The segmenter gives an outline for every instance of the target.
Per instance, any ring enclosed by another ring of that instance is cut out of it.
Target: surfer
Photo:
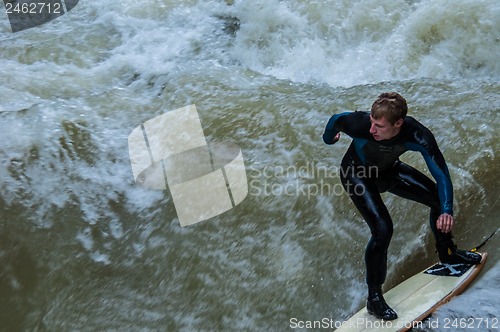
[[[341,131],[353,139],[341,163],[340,179],[344,188],[370,228],[371,236],[365,251],[366,277],[368,288],[367,309],[369,313],[381,319],[392,320],[397,318],[397,314],[386,302],[383,296],[382,287],[386,277],[387,267],[387,252],[393,232],[393,222],[379,193],[388,192],[424,204],[430,208],[430,224],[435,240],[437,251],[441,262],[453,264],[463,263],[470,264],[478,264],[481,260],[481,255],[469,251],[459,250],[453,242],[451,232],[454,224],[453,211],[453,187],[445,160],[431,131],[412,117],[407,115],[408,110],[406,100],[396,92],[382,93],[373,104],[370,113],[358,111],[333,115],[327,123],[323,138],[325,144],[334,144],[339,140]],[[435,182],[414,168],[400,161],[398,157],[408,150],[417,151],[421,153]]]

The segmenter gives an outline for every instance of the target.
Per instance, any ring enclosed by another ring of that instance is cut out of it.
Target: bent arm
[[[339,137],[339,132],[342,131],[342,121],[339,121],[339,119],[349,114],[353,114],[350,112],[343,112],[345,113],[336,114],[331,117],[328,122],[326,126],[325,130],[323,134],[323,141],[327,144],[331,145],[337,142]]]

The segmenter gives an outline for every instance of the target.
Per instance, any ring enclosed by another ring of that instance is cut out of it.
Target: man
[[[382,93],[371,107],[371,112],[348,112],[335,115],[330,118],[322,138],[326,144],[334,144],[340,139],[340,131],[350,136],[353,140],[342,160],[340,178],[344,188],[370,228],[371,236],[365,252],[366,280],[368,287],[367,309],[369,313],[381,319],[392,320],[397,318],[397,314],[385,301],[382,294],[382,285],[386,279],[387,261],[387,252],[393,231],[393,222],[379,193],[387,191],[396,195],[427,205],[430,209],[430,225],[435,238],[437,251],[440,259],[443,263],[457,263],[478,264],[482,257],[476,253],[457,249],[452,240],[451,231],[454,225],[453,210],[453,188],[446,163],[433,135],[428,129],[412,117],[406,115],[408,110],[406,100],[396,92]],[[420,172],[399,160],[399,156],[409,150],[421,153],[436,183]]]

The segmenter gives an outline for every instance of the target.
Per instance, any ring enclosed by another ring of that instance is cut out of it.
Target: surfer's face
[[[369,132],[373,136],[375,140],[379,141],[386,140],[390,139],[394,137],[400,132],[401,126],[403,122],[403,119],[400,119],[393,124],[392,124],[383,117],[379,119],[374,119],[371,115],[370,117],[371,126]]]

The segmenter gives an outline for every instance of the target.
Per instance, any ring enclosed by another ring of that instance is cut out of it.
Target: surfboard
[[[447,264],[437,263],[404,281],[384,294],[385,301],[398,313],[398,319],[390,321],[381,320],[369,314],[366,310],[366,306],[348,320],[341,323],[337,331],[349,331],[353,332],[370,331],[399,331],[403,332],[421,326],[421,322],[440,306],[464,291],[480,272],[486,261],[487,253],[481,253],[482,259],[479,265],[455,264]]]

